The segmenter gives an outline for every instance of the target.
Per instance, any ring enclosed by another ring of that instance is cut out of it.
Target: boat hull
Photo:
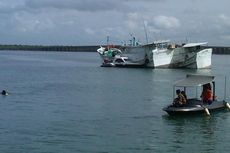
[[[196,52],[189,52],[182,48],[178,48],[178,49],[171,50],[157,51],[152,51],[153,56],[152,57],[153,59],[151,64],[150,62],[150,67],[157,68],[187,68],[194,69],[211,68],[211,61],[212,49],[197,50]]]
[[[124,63],[119,63],[121,64],[116,63],[115,66],[118,67],[131,68],[146,68],[146,65],[141,63],[140,64],[138,63],[139,64],[131,63],[130,64]]]
[[[210,112],[218,111],[226,109],[226,102],[222,101],[215,101],[210,105],[206,104],[204,105],[200,104],[187,106],[181,107],[176,107],[171,105],[164,108],[162,109],[170,115],[183,115],[200,114],[205,114],[205,109],[206,107],[209,111]]]
[[[156,46],[160,44],[152,44],[137,46],[126,46],[120,47],[120,51],[118,56],[108,56],[108,54],[103,54],[102,49],[98,49],[98,52],[100,55],[104,65],[107,67],[134,67],[155,68],[185,68],[196,69],[211,68],[211,61],[212,49],[210,48],[203,48],[203,49],[199,46],[188,47],[184,47],[182,46],[173,48],[165,47],[161,48],[158,46]]]

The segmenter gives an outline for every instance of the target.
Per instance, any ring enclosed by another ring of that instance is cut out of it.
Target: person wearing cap
[[[179,88],[177,91],[176,89],[177,98],[174,99],[173,104],[175,106],[184,106],[186,103],[186,99],[181,92]]]

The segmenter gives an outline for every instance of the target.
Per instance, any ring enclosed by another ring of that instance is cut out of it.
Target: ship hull
[[[114,67],[130,67],[163,68],[183,68],[198,69],[211,68],[211,61],[212,49],[210,48],[201,48],[200,46],[182,47],[184,46],[174,48],[170,48],[166,47],[161,48],[157,47],[157,45],[153,43],[153,44],[138,46],[132,47],[134,46],[125,46],[120,48],[120,49],[122,53],[117,56],[111,57],[109,58],[103,55],[104,56],[101,55],[102,60],[104,65],[108,65]]]

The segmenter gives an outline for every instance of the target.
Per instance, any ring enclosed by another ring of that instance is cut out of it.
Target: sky
[[[211,45],[222,46],[230,46],[230,0],[0,0],[0,44],[14,44],[37,45],[101,45],[106,44],[108,35],[111,44],[121,44],[127,42],[133,36],[143,44],[147,42],[152,42],[158,40],[169,40],[176,43],[193,42],[207,42]]]

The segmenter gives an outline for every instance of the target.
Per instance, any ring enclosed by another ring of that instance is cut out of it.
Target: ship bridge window
[[[167,49],[168,45],[167,43],[159,43],[158,45],[157,43],[157,48],[162,49]]]
[[[195,52],[201,49],[201,46],[196,46],[194,47],[190,47],[186,49],[190,52]]]

